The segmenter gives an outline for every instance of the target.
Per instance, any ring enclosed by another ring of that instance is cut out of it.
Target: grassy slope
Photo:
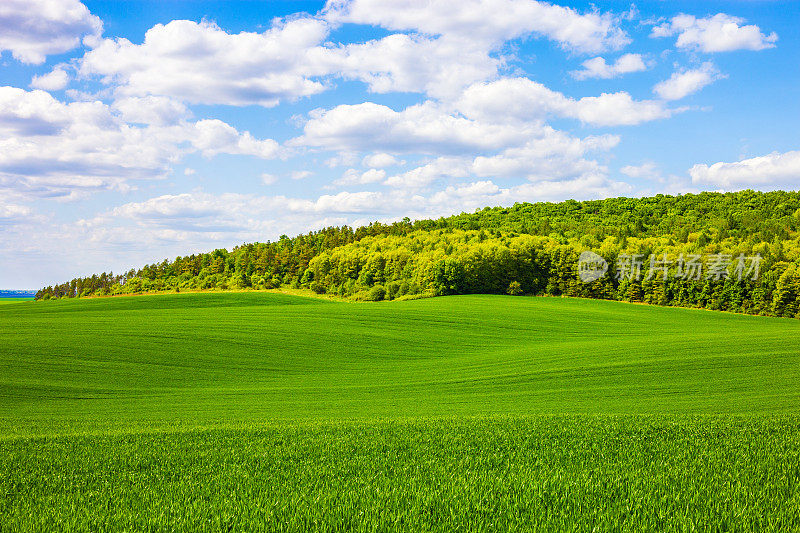
[[[684,531],[689,530],[783,531],[800,528],[800,420],[797,413],[800,358],[795,341],[800,322],[591,300],[470,296],[375,304],[340,303],[281,294],[231,293],[151,296],[7,305],[0,310],[0,501],[0,531],[221,530],[307,531],[598,530]],[[747,413],[761,416],[704,416]]]
[[[257,421],[544,413],[792,413],[800,404],[800,355],[796,342],[800,329],[798,321],[577,299],[468,296],[376,304],[339,303],[279,294],[177,294],[3,306],[0,322],[0,434],[50,433],[135,426],[229,424]]]
[[[32,302],[35,300],[32,298],[4,298],[0,297],[0,305],[7,304],[26,302]]]

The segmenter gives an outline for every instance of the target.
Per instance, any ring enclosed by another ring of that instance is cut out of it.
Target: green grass
[[[579,299],[465,296],[373,304],[344,303],[280,294],[208,293],[6,304],[0,311],[0,503],[0,530],[221,530],[500,530],[542,528],[556,530],[790,530],[800,528],[800,351],[797,343],[800,321]]]
[[[0,314],[0,434],[29,434],[145,426],[202,425],[231,422],[509,414],[617,413],[714,414],[794,413],[800,405],[800,321],[579,299],[466,296],[380,304],[339,303],[278,294],[228,293],[67,300],[5,306]]]
[[[0,305],[24,302],[32,302],[35,300],[32,298],[4,298],[0,297]]]
[[[5,495],[3,529],[55,530],[296,531],[506,531],[510,530],[599,531],[793,531],[800,523],[800,444],[798,420],[709,420],[686,418],[676,422],[658,417],[536,417],[522,419],[344,423],[252,429],[206,430],[0,441],[0,452],[10,465],[0,484]]]

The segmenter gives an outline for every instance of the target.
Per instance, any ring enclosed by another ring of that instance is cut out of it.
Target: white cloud
[[[393,34],[378,40],[316,51],[321,63],[327,63],[330,72],[347,79],[356,79],[367,83],[371,91],[377,93],[400,92],[419,92],[442,98],[448,98],[458,94],[464,87],[476,81],[495,78],[503,62],[490,56],[490,50],[479,43],[447,37],[431,38],[418,35]]]
[[[694,165],[689,171],[693,183],[697,184],[717,186],[721,188],[730,190],[748,187],[785,186],[795,189],[800,181],[800,151],[790,151],[785,153],[773,152],[768,155],[746,159],[734,163],[718,162],[711,165],[701,164]]]
[[[277,183],[278,179],[278,177],[272,174],[266,173],[262,173],[260,178],[263,184],[268,186]]]
[[[186,129],[190,136],[189,139],[192,145],[206,157],[212,157],[219,154],[246,155],[267,159],[276,158],[279,154],[279,144],[272,139],[260,140],[255,138],[248,132],[239,133],[235,128],[224,122],[217,119],[204,119],[196,122]]]
[[[187,118],[191,115],[186,106],[180,102],[166,97],[147,96],[143,97],[127,97],[118,99],[113,102],[112,108],[119,113],[123,121],[130,123],[164,125],[170,125],[175,124]]]
[[[507,78],[493,82],[476,84],[466,89],[462,97],[456,104],[457,108],[468,117],[486,120],[515,120],[522,121],[541,120],[550,115],[577,119],[587,124],[598,126],[634,125],[671,116],[676,110],[665,108],[662,102],[649,100],[640,101],[634,100],[627,92],[606,93],[596,96],[574,99],[552,90],[539,83],[526,78]]]
[[[562,94],[551,90],[539,83],[529,79],[528,78],[507,78],[491,82],[474,84],[465,90],[454,106],[465,116],[474,120],[495,121],[541,121],[554,112],[565,107],[569,100]]]
[[[284,101],[317,94],[327,89],[333,78],[354,79],[365,82],[372,92],[383,93],[395,91],[428,93],[439,97],[455,94],[471,82],[495,77],[503,61],[490,56],[490,50],[481,44],[444,37],[434,38],[417,35],[394,34],[362,43],[339,44],[324,42],[330,31],[329,24],[319,18],[306,17],[275,21],[270,29],[262,33],[228,33],[213,23],[176,20],[148,29],[142,44],[135,44],[123,38],[104,40],[80,60],[79,72],[84,77],[98,76],[122,95],[137,96],[153,95],[170,97],[194,104],[255,105],[273,107]]]
[[[132,180],[163,178],[171,166],[188,153],[199,151],[206,157],[221,153],[252,155],[268,159],[278,155],[278,144],[271,140],[256,140],[248,133],[239,133],[232,127],[218,120],[182,121],[168,125],[132,126],[124,121],[120,112],[100,101],[63,103],[41,90],[28,91],[12,87],[0,87],[0,190],[29,195],[73,198],[80,194],[103,189],[130,190]]]
[[[531,181],[552,181],[591,176],[606,176],[607,169],[595,161],[583,158],[588,152],[606,151],[616,146],[620,140],[618,136],[609,135],[595,136],[579,139],[548,127],[540,137],[531,140],[522,147],[509,148],[501,153],[490,157],[476,157],[470,170],[479,177],[523,177]]]
[[[0,5],[0,51],[9,50],[14,58],[24,63],[33,64],[42,64],[48,55],[59,54],[69,51],[79,46],[82,39],[91,45],[102,33],[102,21],[91,13],[79,0],[4,0]]]
[[[34,76],[30,85],[33,88],[51,91],[56,91],[64,89],[68,85],[69,77],[65,70],[61,68],[57,68],[48,73],[38,76]]]
[[[382,153],[376,153],[365,157],[362,161],[363,166],[371,168],[384,168],[392,166],[399,166],[405,164],[405,161],[400,161],[393,155],[380,152]]]
[[[140,96],[150,95],[167,96],[191,103],[237,105],[255,104],[271,108],[283,100],[319,93],[326,87],[311,77],[327,73],[326,68],[314,64],[311,52],[329,34],[325,22],[312,18],[298,18],[279,22],[263,33],[228,34],[213,23],[175,20],[165,25],[158,24],[146,32],[144,42],[138,46],[123,38],[103,40],[97,47],[87,53],[80,62],[80,73],[85,76],[100,75],[106,83],[118,85],[117,91],[123,95]]]
[[[508,148],[495,155],[472,157],[440,157],[404,172],[389,177],[384,183],[392,187],[413,190],[426,188],[438,180],[452,178],[462,180],[466,178],[522,178],[532,181],[560,181],[591,176],[605,177],[608,169],[596,161],[584,158],[589,152],[604,152],[619,144],[619,137],[611,135],[595,136],[579,139],[545,126],[539,133],[521,146]]]
[[[433,161],[399,174],[391,176],[386,180],[385,184],[397,188],[412,190],[426,187],[438,179],[451,177],[460,178],[464,178],[469,177],[470,159],[462,157],[439,157]]]
[[[352,168],[345,171],[342,177],[334,181],[333,184],[338,186],[357,185],[361,185],[374,183],[382,181],[386,176],[386,171],[382,169],[369,169],[363,172],[362,172]]]
[[[586,124],[599,126],[631,125],[667,117],[679,110],[667,109],[661,101],[635,101],[627,92],[605,93],[599,96],[573,99],[526,78],[514,78],[472,85],[453,106],[428,101],[396,111],[386,106],[368,102],[355,105],[341,105],[328,110],[319,109],[311,112],[300,137],[290,140],[289,145],[347,152],[383,151],[391,153],[422,154],[438,156],[484,155],[524,145],[530,140],[541,136],[545,130],[544,119],[548,116],[575,118]]]
[[[0,203],[0,224],[4,224],[28,217],[31,213],[31,209],[27,206],[4,203]]]
[[[345,22],[376,25],[392,30],[413,31],[428,35],[440,35],[468,42],[482,42],[489,46],[496,46],[508,40],[526,36],[543,36],[556,42],[569,51],[591,53],[619,49],[630,42],[630,38],[617,26],[617,20],[613,15],[594,12],[580,13],[574,9],[533,0],[464,0],[455,5],[449,0],[330,0],[325,9],[328,20],[339,23]]]
[[[656,84],[653,88],[653,92],[665,100],[677,100],[694,93],[717,80],[725,77],[716,68],[712,63],[706,62],[700,68],[679,71],[672,74],[670,78]]]
[[[592,78],[611,79],[629,73],[647,70],[648,66],[645,61],[642,55],[638,54],[629,53],[621,56],[612,64],[608,64],[603,57],[597,57],[587,60],[582,63],[583,69],[571,72],[571,75],[577,79],[582,80]]]
[[[361,174],[361,183],[372,183],[377,182],[383,180],[386,176],[386,171],[382,169],[370,169]]]
[[[632,178],[643,179],[654,179],[660,177],[660,173],[655,163],[651,162],[646,162],[640,165],[628,165],[621,168],[620,172]]]
[[[317,110],[311,113],[303,129],[303,135],[290,141],[290,145],[322,148],[331,150],[380,151],[399,153],[454,154],[498,149],[508,145],[523,142],[526,136],[530,134],[530,128],[480,122],[450,114],[433,102],[426,102],[397,111],[385,106],[369,102],[355,105],[341,105],[328,110]]]
[[[120,96],[165,96],[193,104],[258,105],[271,108],[281,102],[317,94],[329,88],[336,78],[361,80],[373,93],[418,92],[440,99],[452,99],[472,83],[496,78],[509,57],[501,48],[507,40],[533,35],[544,35],[560,43],[565,49],[591,53],[620,47],[630,42],[612,15],[592,12],[582,14],[572,9],[529,0],[472,0],[453,10],[450,1],[390,3],[385,0],[358,0],[346,3],[329,3],[324,13],[326,19],[310,16],[274,20],[267,32],[230,34],[213,23],[176,20],[149,28],[141,45],[123,38],[103,40],[79,61],[79,74],[85,78],[98,77]],[[415,34],[396,33],[364,42],[342,44],[325,41],[334,25],[345,21],[378,25]],[[625,55],[616,63],[621,72],[634,68],[635,55]]]
[[[118,217],[132,218],[155,221],[160,224],[166,221],[183,220],[195,220],[214,215],[222,214],[223,210],[221,203],[213,201],[213,197],[206,195],[184,193],[176,195],[165,195],[149,199],[145,201],[125,204],[111,210],[111,214]]]
[[[327,167],[332,168],[355,165],[359,158],[359,153],[348,151],[341,151],[336,155],[325,160],[324,163]]]
[[[607,152],[621,141],[617,135],[588,136],[582,140],[548,126],[543,119],[550,115],[575,118],[589,124],[602,125],[634,124],[672,114],[660,101],[635,101],[626,93],[604,94],[598,97],[572,99],[523,77],[470,86],[453,106],[428,101],[399,111],[373,103],[338,106],[329,110],[315,110],[305,125],[303,135],[290,141],[290,145],[353,152],[384,151],[364,159],[365,165],[388,165],[397,159],[390,153],[423,154],[437,157],[406,171],[389,176],[383,183],[394,188],[417,190],[430,187],[439,180],[495,177],[522,178],[532,181],[557,181],[595,176],[604,178],[609,173],[605,166],[587,157],[590,152]],[[351,169],[334,184],[349,185],[376,182]]]
[[[566,108],[563,115],[576,118],[587,124],[599,126],[635,125],[672,116],[678,110],[665,108],[661,102],[649,100],[636,101],[627,92],[618,92],[616,93],[604,93],[596,97],[584,97],[576,101]]]
[[[759,27],[755,25],[743,25],[744,19],[721,13],[715,15],[699,19],[691,15],[682,14],[674,17],[669,21],[654,27],[650,37],[662,37],[678,35],[676,46],[680,48],[695,49],[708,53],[741,50],[752,50],[756,51],[774,47],[778,38],[777,34],[773,32],[768,35],[762,33]]]
[[[188,168],[188,167],[184,169],[184,175],[187,176],[191,176],[196,174],[196,170],[192,168]]]
[[[310,171],[306,170],[298,170],[291,172],[291,179],[296,180],[302,180],[310,177],[314,175],[314,173]]]

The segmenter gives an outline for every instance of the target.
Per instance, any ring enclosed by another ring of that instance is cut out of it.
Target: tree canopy
[[[550,203],[520,203],[508,208],[490,208],[433,220],[401,221],[390,224],[374,223],[357,228],[332,227],[291,238],[283,236],[277,241],[250,244],[162,261],[120,274],[103,273],[40,289],[37,299],[199,289],[266,289],[284,286],[301,287],[354,299],[375,300],[473,293],[567,295],[708,308],[777,316],[800,316],[800,193],[779,191],[765,193],[748,190],[735,193],[711,193]],[[578,257],[588,249],[608,261],[608,272],[586,284],[579,277]],[[619,266],[632,259],[641,276],[621,275]],[[749,275],[741,277],[744,257],[760,259],[755,273],[748,262]],[[684,265],[697,267],[698,276],[685,276]]]

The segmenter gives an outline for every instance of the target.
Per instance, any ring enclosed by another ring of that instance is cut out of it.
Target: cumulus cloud
[[[483,177],[523,177],[531,181],[551,181],[590,176],[606,176],[607,168],[596,161],[584,158],[587,153],[606,151],[616,146],[620,141],[619,137],[614,135],[592,136],[582,139],[576,138],[548,127],[539,138],[533,139],[521,147],[510,148],[496,155],[488,157],[480,156],[474,159],[471,169],[475,175]]]
[[[99,101],[63,103],[41,90],[28,91],[12,87],[0,87],[0,190],[36,196],[74,197],[83,193],[104,189],[130,190],[132,180],[164,177],[171,165],[188,153],[199,152],[208,157],[221,153],[239,154],[270,158],[279,155],[276,141],[255,139],[247,132],[241,133],[220,120],[180,121],[169,124],[152,124],[142,127],[131,126],[123,118],[125,113]]]
[[[676,43],[677,48],[694,49],[708,53],[733,51],[738,50],[750,50],[757,51],[774,47],[778,37],[776,33],[764,34],[757,25],[744,25],[745,19],[721,13],[703,18],[697,18],[691,15],[683,14],[674,17],[668,21],[654,27],[651,33],[651,37],[664,37],[678,35]]]
[[[391,187],[402,188],[411,190],[423,188],[429,185],[438,179],[447,178],[467,178],[470,174],[470,159],[463,157],[440,157],[430,162],[412,169],[392,176],[387,179],[385,183]]]
[[[676,110],[666,108],[662,102],[649,100],[639,101],[635,100],[626,92],[609,93],[577,99],[571,98],[552,90],[537,82],[526,78],[508,78],[493,82],[476,84],[466,89],[463,95],[456,105],[467,117],[498,120],[541,120],[550,115],[577,119],[584,123],[596,126],[634,125],[671,116]]]
[[[627,92],[618,92],[616,93],[603,93],[599,96],[593,97],[584,97],[569,104],[563,112],[564,116],[576,118],[586,124],[602,126],[634,125],[669,117],[680,110],[666,108],[663,104],[657,101],[648,100],[636,101]]]
[[[502,61],[489,55],[491,50],[479,44],[444,37],[434,38],[418,35],[394,34],[361,43],[339,44],[324,42],[332,29],[328,23],[314,16],[276,20],[271,28],[262,33],[229,33],[213,23],[176,20],[147,30],[143,43],[135,44],[124,38],[104,40],[80,60],[79,72],[84,77],[98,77],[122,95],[135,96],[153,95],[170,97],[196,104],[255,105],[273,107],[284,101],[318,94],[331,86],[333,78],[361,80],[373,92],[420,92],[442,97],[454,94],[470,83],[496,76]]]
[[[288,143],[293,146],[346,152],[382,151],[364,159],[365,166],[388,166],[397,160],[393,154],[426,155],[434,157],[411,169],[388,176],[382,183],[393,188],[409,190],[429,189],[437,181],[463,180],[471,178],[522,178],[531,181],[556,181],[590,177],[606,178],[609,169],[587,155],[609,151],[621,141],[618,135],[594,135],[581,139],[550,127],[543,120],[549,116],[570,117],[592,125],[634,124],[670,115],[674,111],[666,109],[660,101],[635,101],[625,92],[573,99],[526,78],[514,78],[472,85],[453,106],[429,101],[397,111],[385,106],[368,102],[356,105],[341,105],[328,110],[314,110],[304,126],[303,134]],[[380,182],[377,173],[366,175],[350,168],[335,184],[348,185]]]
[[[471,0],[454,11],[450,2],[388,2],[381,0],[329,3],[322,16],[301,16],[275,20],[269,29],[261,33],[228,33],[214,23],[176,20],[149,28],[141,45],[122,38],[102,40],[79,61],[79,74],[85,78],[98,77],[122,96],[166,96],[193,104],[258,105],[272,108],[281,102],[318,94],[331,86],[335,78],[361,80],[373,92],[417,92],[444,99],[456,97],[464,87],[476,82],[496,78],[506,62],[500,49],[507,40],[532,35],[547,36],[571,51],[594,52],[619,48],[630,42],[613,15],[594,12],[580,13],[573,9],[527,0]],[[333,27],[343,22],[378,25],[410,33],[396,33],[364,42],[339,44],[326,41]],[[631,58],[625,58],[619,68],[630,68]]]
[[[632,178],[641,179],[654,179],[660,177],[660,173],[655,163],[651,162],[646,162],[639,165],[631,165],[623,166],[620,170],[621,173]]]
[[[584,61],[582,64],[583,69],[571,72],[571,75],[575,78],[581,80],[593,78],[608,79],[615,78],[627,73],[642,71],[647,70],[648,66],[645,61],[642,55],[638,54],[629,53],[621,56],[613,63],[609,64],[603,57],[597,57]]]
[[[730,190],[751,187],[778,186],[786,185],[796,189],[800,177],[800,151],[790,151],[785,153],[773,152],[764,156],[756,157],[730,163],[718,162],[711,165],[701,164],[694,165],[689,171],[693,184],[710,185]]]
[[[698,68],[683,70],[673,73],[670,78],[656,84],[653,88],[653,92],[665,100],[678,100],[696,92],[717,80],[725,77],[716,68],[712,63],[707,62]]]
[[[289,145],[316,147],[330,150],[381,151],[398,153],[453,154],[495,150],[511,144],[522,142],[531,128],[521,128],[509,125],[480,122],[451,114],[434,102],[426,102],[397,111],[383,105],[366,102],[358,105],[340,105],[328,110],[315,110],[303,127],[303,135],[290,141]]]
[[[166,97],[145,96],[147,97],[128,97],[117,99],[112,103],[112,107],[120,116],[123,121],[130,123],[165,125],[175,124],[189,117],[191,114],[183,103]]]
[[[312,56],[314,48],[326,38],[329,30],[323,21],[312,18],[299,18],[277,22],[265,32],[229,34],[213,23],[175,20],[165,25],[159,24],[146,31],[143,44],[135,44],[124,38],[105,39],[81,59],[79,70],[83,76],[100,76],[107,83],[117,85],[118,93],[131,96],[166,96],[192,103],[211,104],[276,106],[280,101],[318,93],[324,90],[324,84],[311,77],[326,73],[326,69],[315,65]]]
[[[449,156],[439,157],[424,164],[387,178],[385,184],[392,187],[413,190],[426,188],[438,180],[449,179],[463,180],[469,178],[521,178],[531,181],[549,181],[554,182],[590,176],[605,177],[608,169],[594,160],[586,158],[588,153],[608,151],[619,143],[619,137],[613,135],[591,136],[581,139],[548,127],[544,127],[521,146],[511,147],[489,156]]]
[[[0,5],[0,51],[9,50],[15,59],[27,64],[42,64],[47,56],[67,52],[79,46],[82,40],[92,45],[102,32],[102,21],[95,16],[78,0],[4,0]]]
[[[591,12],[581,13],[574,9],[534,0],[466,0],[458,3],[457,9],[448,0],[329,0],[325,10],[327,19],[333,22],[378,25],[390,30],[413,31],[428,35],[440,35],[458,39],[464,42],[479,41],[491,46],[513,39],[526,36],[542,36],[556,42],[566,50],[584,53],[594,53],[621,48],[629,43],[630,39],[618,25],[617,17],[607,13]]]
[[[491,49],[479,42],[457,39],[447,36],[432,38],[419,35],[393,34],[382,39],[316,50],[319,64],[327,64],[328,73],[348,79],[356,79],[365,82],[371,91],[377,93],[400,92],[418,92],[441,98],[451,98],[472,82],[495,78],[502,65],[502,61],[490,55]]]
[[[398,160],[394,155],[381,152],[372,154],[363,158],[362,163],[363,166],[373,168],[384,168],[392,166],[399,166],[405,164],[405,161]]]
[[[69,76],[63,68],[57,68],[48,73],[38,76],[34,76],[30,85],[33,88],[49,91],[56,91],[64,89],[68,84],[69,80]]]
[[[248,132],[240,132],[228,124],[218,119],[206,119],[198,121],[183,128],[184,132],[189,135],[189,141],[195,149],[200,151],[205,157],[212,157],[219,154],[246,155],[267,159],[276,158],[279,154],[279,146],[277,142],[271,139],[261,140],[255,138]]]
[[[386,171],[382,169],[369,169],[363,172],[352,168],[345,171],[342,177],[334,181],[333,184],[338,186],[357,185],[361,185],[370,184],[382,181],[386,176]]]
[[[469,86],[453,106],[429,101],[396,111],[387,106],[369,102],[353,105],[342,105],[326,110],[319,109],[312,112],[303,127],[303,135],[289,141],[288,145],[346,152],[381,151],[398,154],[422,154],[438,156],[483,155],[525,145],[530,140],[539,137],[546,128],[544,121],[548,116],[573,118],[594,126],[633,125],[670,116],[677,110],[667,109],[661,101],[636,101],[627,92],[605,93],[599,96],[573,99],[526,78],[511,78]]]
[[[351,151],[342,151],[335,155],[325,160],[324,163],[327,167],[332,168],[355,165],[359,159],[359,154]]]

